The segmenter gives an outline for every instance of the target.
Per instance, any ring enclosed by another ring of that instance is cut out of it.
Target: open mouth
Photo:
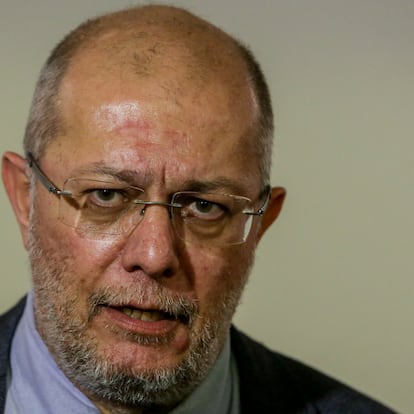
[[[90,321],[96,315],[105,310],[112,311],[114,315],[123,316],[125,322],[127,322],[127,318],[138,322],[147,323],[149,328],[150,323],[175,322],[189,326],[193,325],[198,313],[198,307],[196,303],[180,297],[174,298],[159,298],[154,293],[152,300],[148,299],[151,294],[143,295],[137,294],[131,298],[131,294],[121,292],[115,295],[113,292],[101,291],[90,297],[90,307],[91,311],[89,315]],[[141,324],[142,327],[146,325]]]
[[[142,310],[130,307],[124,307],[118,308],[121,312],[130,317],[134,319],[149,322],[154,322],[164,320],[175,320],[180,319],[173,315],[166,312],[161,311],[157,310]]]
[[[180,314],[176,315],[172,313],[165,311],[161,310],[141,309],[130,306],[107,306],[120,312],[133,319],[142,321],[147,322],[155,322],[168,320],[169,321],[177,321],[188,325],[190,319],[189,315],[185,314]]]

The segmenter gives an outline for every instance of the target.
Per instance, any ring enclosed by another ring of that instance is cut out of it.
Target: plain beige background
[[[283,214],[259,247],[256,267],[235,320],[240,327],[273,348],[314,365],[406,413],[414,411],[413,372],[413,322],[414,142],[413,136],[414,104],[414,2],[410,0],[233,0],[175,1],[214,22],[250,45],[261,63],[271,86],[277,125],[273,184],[286,186],[289,192]],[[87,17],[133,3],[119,0],[35,0],[0,0],[1,99],[0,150],[10,149],[19,151],[30,100],[39,69],[53,45],[70,29]],[[0,234],[2,275],[0,297],[0,311],[7,309],[28,289],[29,281],[27,261],[5,193],[1,190],[1,229]]]

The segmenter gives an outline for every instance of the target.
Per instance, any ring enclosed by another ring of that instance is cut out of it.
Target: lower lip
[[[117,325],[123,329],[134,333],[146,335],[151,335],[155,336],[160,335],[165,335],[172,332],[173,330],[178,328],[182,323],[177,320],[168,320],[168,319],[156,321],[144,321],[137,319],[135,319],[125,314],[121,311],[117,309],[108,307],[103,307],[101,314],[110,319]]]

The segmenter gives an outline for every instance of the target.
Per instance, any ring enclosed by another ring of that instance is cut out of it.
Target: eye
[[[225,206],[214,202],[202,199],[193,199],[187,201],[187,207],[184,214],[188,217],[192,217],[207,220],[217,220],[223,218],[228,212]]]
[[[106,202],[113,201],[118,195],[119,197],[119,193],[113,190],[105,189],[101,189],[99,190],[95,190],[93,193],[96,198],[104,202]]]
[[[91,189],[87,191],[87,196],[86,203],[90,206],[102,207],[107,208],[116,208],[121,206],[129,201],[129,197],[121,190],[115,189],[104,189]]]
[[[194,208],[198,211],[206,214],[211,212],[216,206],[217,209],[217,206],[211,202],[204,200],[198,200],[193,203],[194,204]]]

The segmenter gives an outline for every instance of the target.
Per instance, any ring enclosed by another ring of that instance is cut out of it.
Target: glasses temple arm
[[[266,185],[264,189],[261,193],[260,199],[263,195],[267,195],[263,204],[257,211],[253,212],[244,212],[244,214],[256,216],[263,216],[263,215],[267,208],[268,203],[270,199],[271,193],[271,187],[270,185]]]
[[[45,187],[48,191],[54,194],[63,196],[72,195],[72,193],[67,191],[61,190],[52,183],[47,177],[36,162],[31,152],[27,152],[26,156],[29,167],[35,172],[35,174],[40,181]]]

